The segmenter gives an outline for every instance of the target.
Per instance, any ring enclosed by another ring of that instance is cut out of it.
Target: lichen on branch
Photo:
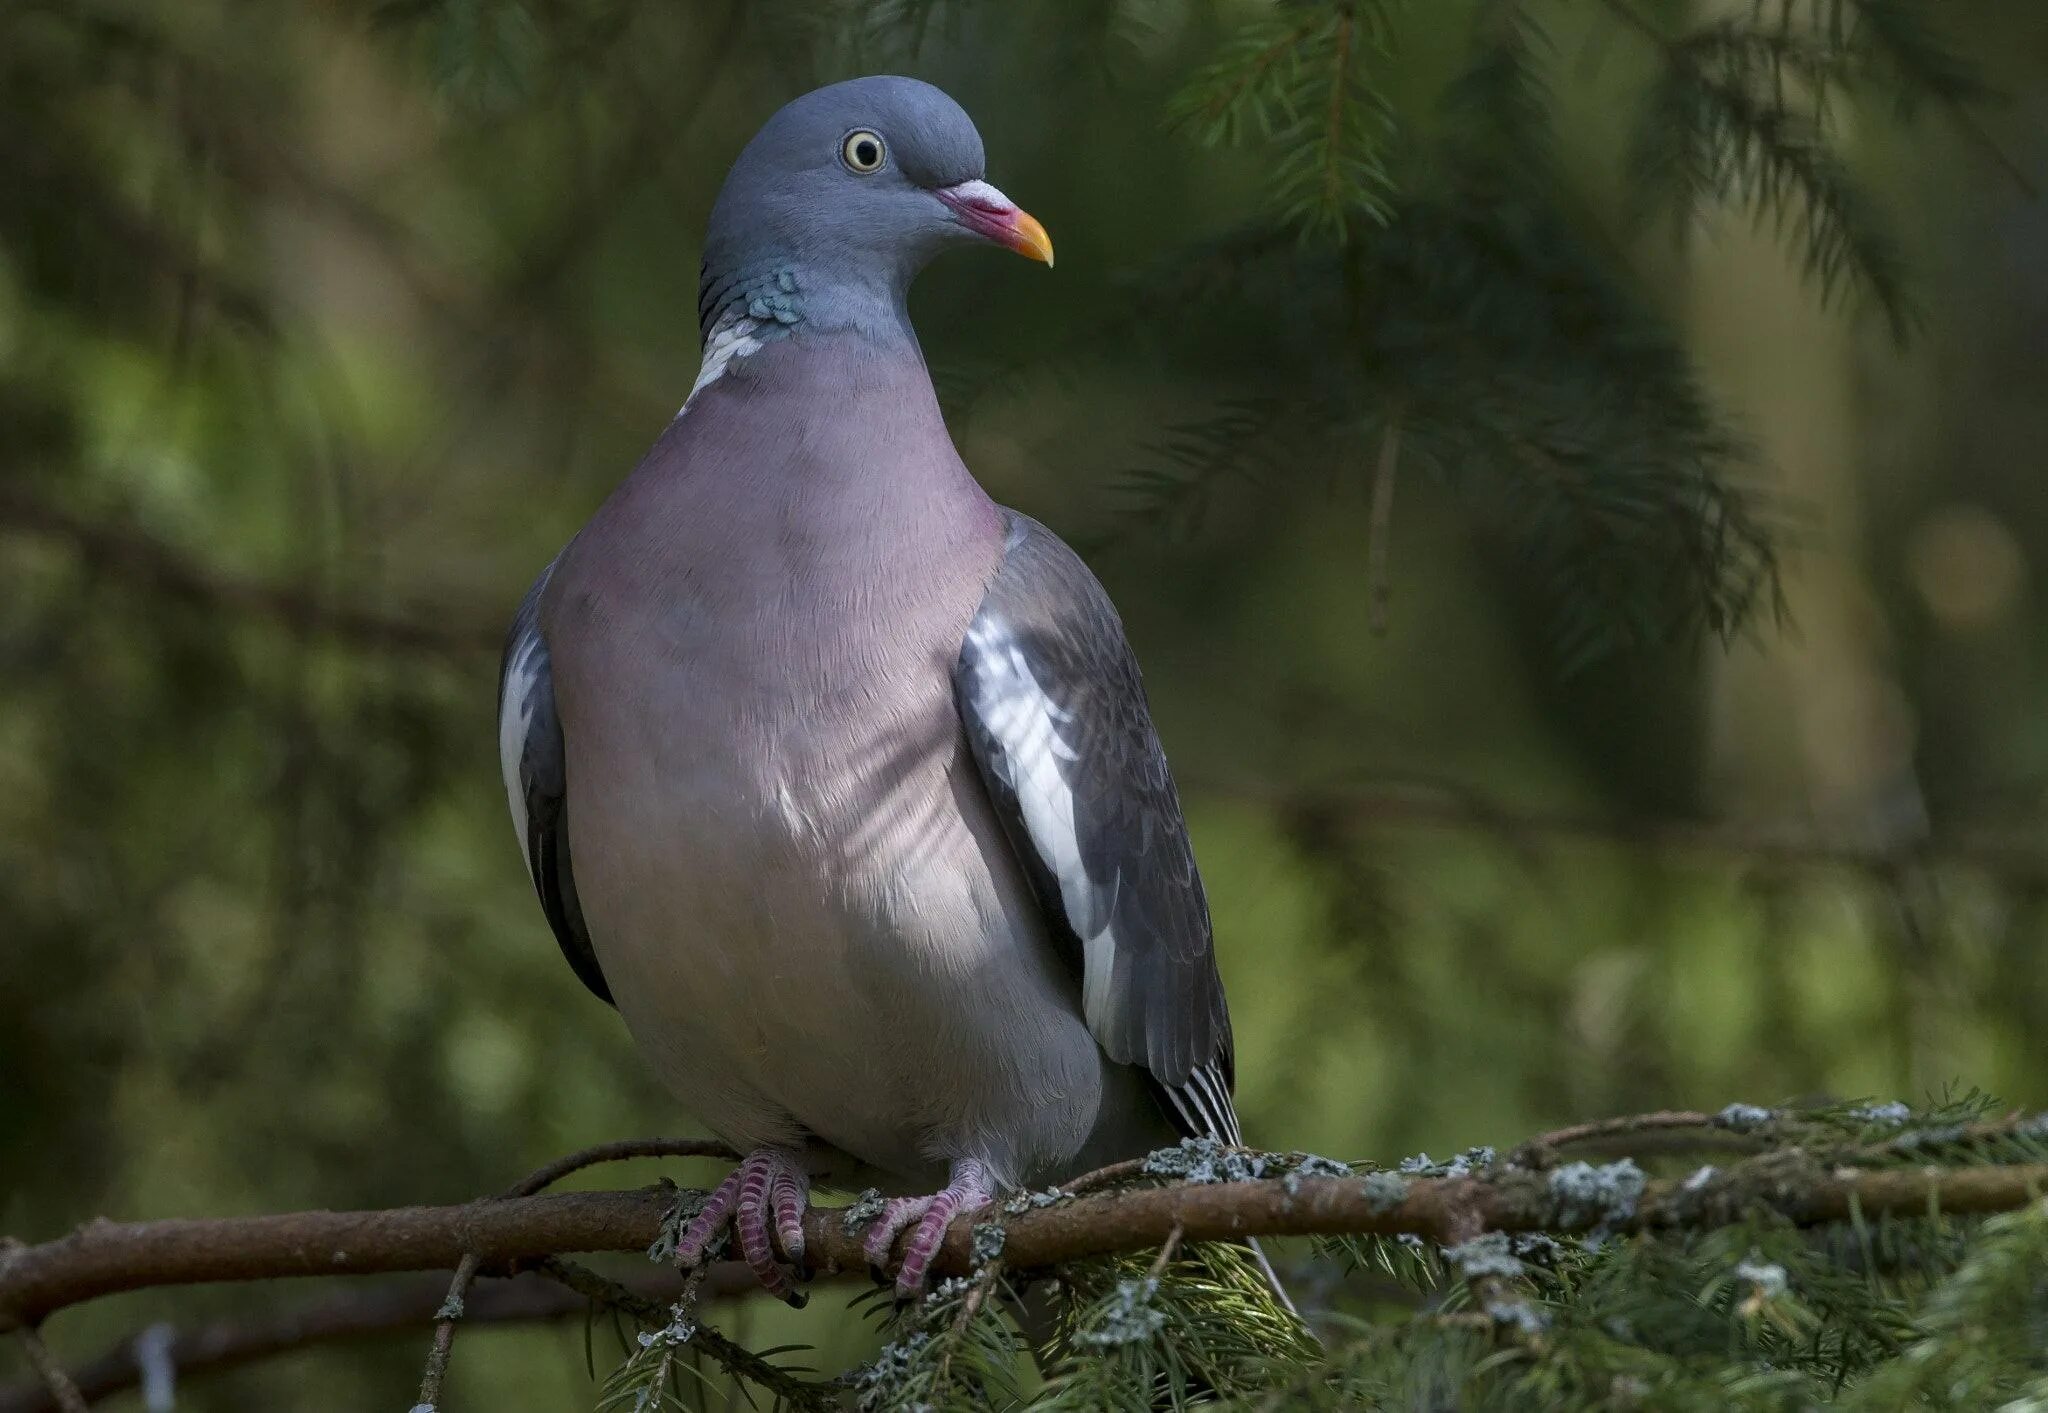
[[[1003,1291],[1056,1290],[1053,1344],[1036,1352],[1052,1372],[1034,1406],[1075,1407],[1153,1387],[1175,1396],[1285,1387],[1314,1369],[1352,1397],[1408,1360],[1471,1355],[1471,1367],[1583,1390],[1595,1344],[1616,1342],[1614,1309],[1637,1308],[1627,1359],[1675,1378],[1669,1345],[1704,1317],[1747,1324],[1761,1360],[1792,1368],[1778,1342],[1807,1339],[1802,1388],[1823,1362],[1838,1380],[1902,1381],[1886,1362],[1908,1341],[1992,1307],[1984,1290],[2006,1290],[2016,1253],[2044,1239],[2038,1195],[2048,1188],[2048,1116],[1994,1112],[1977,1097],[1919,1113],[1891,1104],[1659,1113],[1556,1129],[1501,1156],[1489,1147],[1380,1165],[1191,1142],[957,1220],[936,1260],[940,1295],[895,1315],[887,1355],[855,1381],[862,1402],[880,1408],[895,1371],[939,1395],[933,1406],[1012,1406],[1025,1382],[1002,1371],[1031,1353],[1010,1327]],[[470,1256],[485,1276],[523,1267],[563,1283],[645,1328],[642,1367],[669,1370],[664,1351],[691,1347],[787,1403],[825,1397],[823,1387],[738,1346],[701,1322],[558,1258],[574,1251],[650,1251],[679,1203],[677,1188],[527,1196],[559,1163],[502,1197],[459,1206],[126,1224],[98,1222],[42,1246],[12,1245],[0,1260],[0,1330],[30,1329],[62,1308],[117,1291],[209,1281],[453,1268]],[[1323,1348],[1277,1303],[1237,1242],[1246,1236],[1317,1237],[1326,1266],[1377,1269],[1416,1294],[1401,1320],[1325,1323]],[[804,1218],[813,1280],[867,1269],[859,1227],[824,1206]],[[2017,1366],[1963,1371],[2003,1388]],[[1643,1160],[1606,1155],[1632,1138],[1643,1141]],[[1994,1331],[1985,1350],[2017,1348]]]

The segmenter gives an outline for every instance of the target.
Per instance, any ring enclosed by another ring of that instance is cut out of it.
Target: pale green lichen
[[[1557,1222],[1565,1227],[1587,1227],[1597,1237],[1613,1230],[1633,1217],[1646,1184],[1646,1175],[1632,1160],[1624,1159],[1597,1167],[1582,1161],[1560,1166],[1549,1175],[1548,1187],[1555,1204]]]
[[[989,1221],[976,1224],[972,1229],[971,1260],[977,1268],[985,1266],[999,1257],[1003,1250],[1007,1233],[1001,1222]]]
[[[894,1406],[886,1401],[894,1386],[915,1371],[919,1364],[922,1348],[932,1340],[930,1333],[920,1330],[909,1333],[900,1340],[884,1345],[873,1360],[854,1375],[853,1382],[860,1391],[859,1407],[864,1410]]]
[[[1779,1116],[1776,1110],[1743,1103],[1730,1103],[1713,1118],[1718,1126],[1740,1133],[1752,1132],[1774,1121]]]
[[[1745,1260],[1737,1265],[1734,1272],[1737,1279],[1747,1282],[1752,1288],[1754,1296],[1761,1300],[1770,1300],[1784,1293],[1788,1287],[1788,1274],[1782,1265]]]
[[[1037,1192],[1021,1192],[1004,1203],[1002,1210],[1009,1215],[1021,1215],[1029,1211],[1053,1206],[1073,1200],[1073,1195],[1056,1186]]]
[[[1524,1264],[1513,1251],[1507,1233],[1488,1232],[1464,1242],[1442,1248],[1442,1258],[1467,1280],[1489,1277],[1514,1278],[1524,1274]]]
[[[682,1302],[678,1302],[671,1307],[670,1322],[658,1330],[639,1332],[636,1337],[639,1347],[644,1350],[659,1346],[679,1347],[688,1343],[697,1331],[697,1325]]]
[[[1433,1160],[1427,1152],[1400,1160],[1397,1171],[1410,1176],[1437,1178],[1454,1178],[1471,1176],[1491,1169],[1496,1163],[1496,1150],[1491,1146],[1483,1145],[1468,1149],[1443,1163]]]
[[[841,1211],[840,1218],[843,1232],[854,1234],[881,1215],[886,1207],[886,1202],[877,1189],[871,1187],[864,1190]]]
[[[1273,1162],[1272,1155],[1235,1150],[1213,1138],[1184,1138],[1177,1147],[1156,1150],[1147,1156],[1142,1169],[1147,1175],[1178,1178],[1194,1185],[1254,1180],[1265,1176]]]
[[[709,1198],[706,1193],[692,1189],[679,1190],[664,1216],[656,1236],[646,1252],[650,1260],[663,1265],[675,1265],[677,1257],[677,1251],[689,1225],[701,1213]]]
[[[1142,1280],[1122,1280],[1096,1324],[1078,1335],[1080,1342],[1100,1347],[1113,1347],[1148,1342],[1165,1327],[1167,1316],[1151,1305],[1160,1285],[1157,1278],[1149,1277]]]
[[[1303,1180],[1314,1178],[1341,1178],[1350,1176],[1353,1170],[1348,1163],[1313,1154],[1302,1154],[1293,1160],[1293,1166],[1283,1179],[1283,1186],[1290,1196],[1298,1194]]]
[[[1375,1172],[1366,1175],[1361,1181],[1368,1209],[1374,1215],[1383,1215],[1399,1207],[1407,1198],[1409,1186],[1408,1180],[1396,1174],[1388,1172]]]
[[[1526,1336],[1540,1335],[1550,1326],[1550,1316],[1524,1299],[1514,1297],[1488,1301],[1484,1310],[1496,1326],[1513,1327]]]
[[[1892,1147],[1899,1150],[1912,1150],[1924,1147],[1939,1147],[1955,1143],[1967,1133],[1967,1127],[1962,1124],[1945,1124],[1902,1133],[1890,1143]]]

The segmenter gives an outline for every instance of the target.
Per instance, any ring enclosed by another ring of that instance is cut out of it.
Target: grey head
[[[699,313],[705,335],[739,317],[791,331],[850,328],[879,334],[908,330],[905,302],[911,280],[938,251],[959,242],[994,242],[1050,264],[1053,250],[1042,226],[985,180],[983,143],[970,117],[947,94],[930,84],[906,77],[870,76],[819,88],[783,106],[745,147],[731,169],[713,208],[706,239]]]

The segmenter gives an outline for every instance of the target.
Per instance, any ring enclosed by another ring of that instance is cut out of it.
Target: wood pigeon
[[[899,1192],[872,1222],[865,1248],[884,1271],[905,1231],[897,1290],[917,1292],[951,1218],[1017,1186],[1059,1179],[1187,1134],[1236,1144],[1232,1037],[1203,888],[1133,655],[1106,592],[1076,555],[1041,524],[992,502],[963,464],[944,423],[905,303],[912,278],[942,248],[991,242],[1052,265],[1045,229],[984,179],[983,143],[968,115],[940,89],[903,77],[866,77],[815,90],[776,112],[735,161],[710,218],[701,278],[702,369],[687,401],[644,459],[534,584],[516,614],[501,669],[499,742],[511,810],[546,917],[578,978],[616,1009],[664,1081],[709,1129],[748,1155],[683,1235],[682,1263],[693,1265],[728,1227],[765,1288],[791,1298],[775,1249],[802,1268],[801,1215],[812,1183]]]

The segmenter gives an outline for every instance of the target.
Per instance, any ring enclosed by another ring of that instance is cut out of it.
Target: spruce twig
[[[44,1385],[62,1413],[88,1413],[89,1406],[81,1392],[49,1350],[36,1326],[26,1325],[17,1330],[18,1339],[36,1376]]]
[[[1384,636],[1388,630],[1391,589],[1390,577],[1391,527],[1400,444],[1401,414],[1397,407],[1389,413],[1381,431],[1373,480],[1366,574],[1370,629],[1377,636]]]
[[[730,1148],[714,1140],[653,1139],[616,1141],[587,1148],[548,1163],[528,1175],[501,1194],[501,1200],[532,1196],[584,1168],[611,1162],[650,1157],[736,1157]],[[466,1250],[457,1265],[437,1318],[413,1413],[436,1413],[452,1352],[456,1323],[463,1318],[468,1295],[482,1265],[476,1253]]]

